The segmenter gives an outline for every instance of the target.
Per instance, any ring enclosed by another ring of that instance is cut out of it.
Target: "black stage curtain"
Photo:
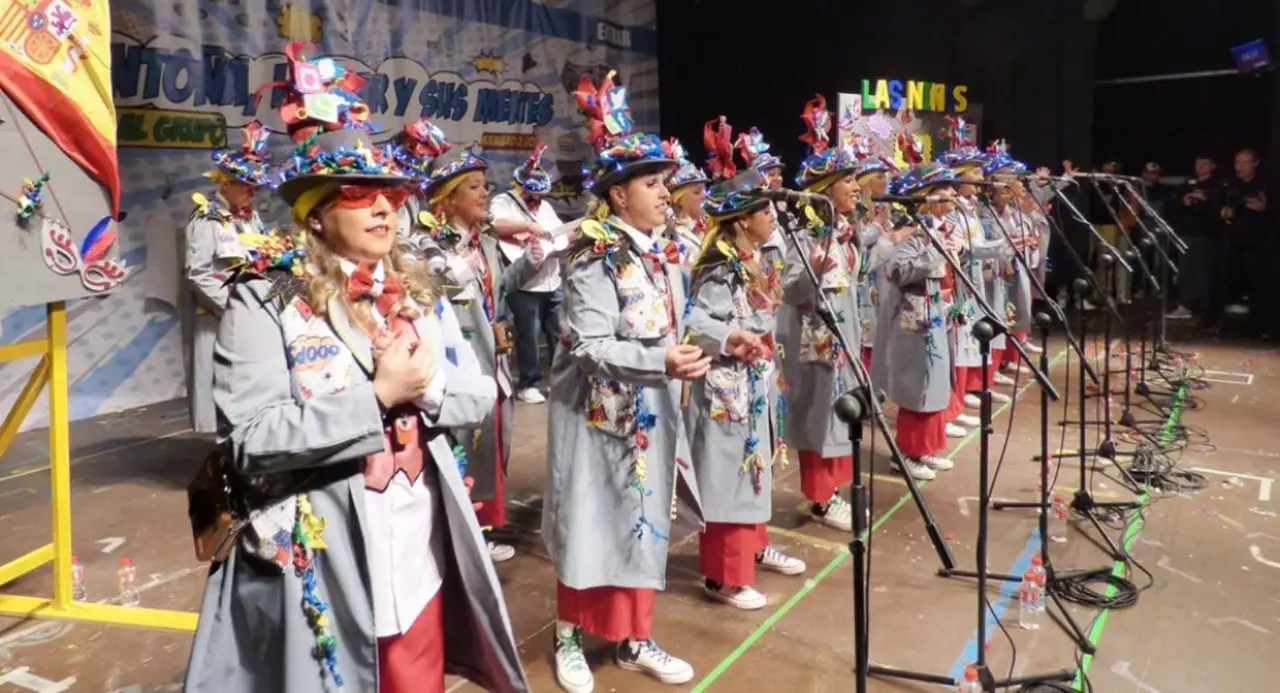
[[[1131,84],[1101,85],[1096,90],[1096,151],[1100,156],[1120,159],[1127,173],[1136,173],[1145,160],[1158,160],[1167,173],[1190,174],[1194,157],[1204,153],[1216,157],[1221,168],[1228,170],[1235,150],[1249,145],[1264,155],[1274,147],[1273,98],[1280,99],[1280,73],[1257,75],[1231,75]],[[1280,44],[1280,19],[1275,0],[1238,0],[1222,3],[1206,3],[1200,0],[1163,0],[1159,2],[1120,2],[1115,11],[1102,22],[1098,43],[1098,80],[1235,69],[1229,48],[1260,37],[1266,41],[1275,60]]]
[[[702,123],[724,113],[738,130],[758,126],[793,175],[806,147],[796,139],[803,129],[799,116],[811,95],[822,92],[834,112],[839,92],[859,92],[862,78],[916,79],[969,85],[968,99],[983,105],[983,137],[1005,137],[1017,157],[1031,164],[1058,167],[1061,160],[1088,161],[1091,147],[1094,65],[1098,26],[1083,19],[1079,0],[905,0],[893,3],[847,0],[744,3],[739,0],[658,0],[660,93],[662,135],[679,137],[696,161],[702,161]]]

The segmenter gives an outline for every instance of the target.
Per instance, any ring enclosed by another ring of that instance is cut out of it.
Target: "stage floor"
[[[1272,484],[1280,475],[1280,402],[1262,391],[1280,384],[1280,349],[1181,343],[1207,371],[1208,388],[1193,390],[1181,414],[1191,442],[1176,456],[1182,467],[1209,469],[1204,490],[1160,496],[1147,510],[1145,523],[1120,519],[1109,534],[1117,542],[1127,535],[1133,556],[1155,579],[1135,569],[1130,577],[1145,589],[1137,605],[1100,616],[1096,609],[1072,606],[1072,613],[1098,645],[1098,655],[1084,662],[1095,690],[1155,693],[1270,690],[1275,678],[1274,655],[1280,645],[1280,532]],[[796,465],[778,472],[771,535],[777,546],[808,561],[808,572],[795,579],[763,573],[757,586],[770,599],[766,609],[747,614],[702,598],[694,536],[673,538],[667,590],[659,595],[654,637],[668,650],[692,662],[698,675],[685,691],[849,691],[853,685],[852,575],[847,536],[805,521]],[[183,490],[204,447],[189,436],[182,404],[172,402],[73,425],[73,546],[85,565],[90,600],[110,600],[115,594],[114,570],[125,554],[139,567],[143,606],[191,610],[198,605],[205,569],[192,558]],[[871,660],[876,663],[956,677],[977,652],[977,596],[973,581],[937,577],[940,564],[902,480],[888,471],[882,444],[876,458],[871,606]],[[179,691],[191,643],[190,635],[160,631],[0,618],[0,692],[73,690],[140,693]],[[555,577],[538,535],[544,465],[546,405],[519,405],[515,451],[508,488],[514,523],[508,529],[518,557],[498,567],[533,691],[557,691],[551,661]],[[49,531],[45,433],[33,431],[20,436],[0,462],[0,563],[43,544]],[[997,677],[1007,674],[1016,648],[1015,676],[1077,667],[1072,641],[1049,622],[1034,632],[1018,629],[1014,585],[993,583],[989,593],[994,611],[1009,633],[1007,639],[988,610],[986,653]],[[977,520],[978,440],[973,436],[952,443],[957,467],[921,489],[961,568],[973,569]],[[994,496],[1027,500],[1037,489],[1038,392],[1023,375],[1016,406],[999,409],[992,439],[992,464],[1009,444]],[[1002,573],[1016,570],[1036,551],[1034,510],[991,512],[989,567]],[[675,689],[617,669],[606,644],[587,643],[599,691],[659,691]],[[1114,562],[1088,539],[1097,533],[1077,520],[1067,543],[1050,547],[1057,569],[1110,567]],[[46,596],[51,588],[48,568],[0,588],[5,593]],[[1091,480],[1097,500],[1123,500],[1135,497],[1101,470]],[[1079,485],[1078,460],[1063,456],[1058,491],[1070,493]],[[870,691],[937,690],[924,684],[872,678]],[[1062,403],[1051,406],[1051,446],[1057,449]],[[1088,419],[1100,419],[1098,398],[1088,400]],[[1163,418],[1135,405],[1137,419]],[[464,682],[452,682],[450,691],[479,690]],[[1063,382],[1065,361],[1058,359],[1054,381]],[[1076,418],[1078,395],[1073,390],[1068,418]],[[1118,354],[1112,365],[1122,374],[1124,360]],[[1073,428],[1064,447],[1077,447]]]

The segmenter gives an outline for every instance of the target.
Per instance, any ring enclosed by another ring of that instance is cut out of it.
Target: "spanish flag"
[[[110,20],[108,0],[0,0],[0,67],[0,89],[68,156],[109,191],[113,217],[119,214],[120,187],[116,146],[116,117],[112,98],[110,56]]]

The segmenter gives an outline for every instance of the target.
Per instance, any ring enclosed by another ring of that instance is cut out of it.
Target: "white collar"
[[[642,253],[655,252],[660,252],[655,237],[649,233],[642,232],[621,219],[615,215],[612,215],[606,220],[612,225],[622,230],[626,236],[628,236],[637,249]]]

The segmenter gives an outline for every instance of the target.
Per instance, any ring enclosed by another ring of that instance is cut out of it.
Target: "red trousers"
[[[608,586],[577,590],[568,587],[557,581],[557,620],[577,625],[588,633],[611,642],[617,642],[627,639],[647,639],[651,637],[656,591],[652,589],[626,588]]]
[[[1017,352],[1012,348],[1007,348],[1002,351],[1002,361],[1000,367],[1012,363],[1016,364],[1019,358]],[[1025,345],[1028,335],[1027,331],[1015,331],[1012,338]]]
[[[987,389],[992,386],[994,377],[1003,362],[1005,352],[1012,350],[1000,349],[991,349],[986,385]],[[981,365],[967,368],[966,391],[975,393],[984,390]]]
[[[755,557],[769,545],[766,524],[736,524],[707,522],[704,530],[699,536],[699,561],[701,574],[722,585],[736,587],[750,586],[755,583],[756,567]]]
[[[968,371],[968,367],[956,366],[951,391],[951,398],[947,409],[946,420],[948,422],[954,421],[959,415],[963,414],[965,406],[963,400],[967,383]]]
[[[405,633],[378,639],[378,693],[443,693],[445,689],[445,662],[444,613],[441,593],[437,593]]]
[[[799,450],[799,458],[802,494],[811,502],[822,504],[827,502],[839,486],[853,480],[852,456],[824,458],[820,452]]]
[[[871,369],[871,365],[873,349],[867,346],[863,346],[861,349],[861,359],[865,369],[869,372]]]
[[[895,439],[903,455],[913,458],[939,454],[946,446],[945,426],[947,422],[947,410],[929,413],[911,411],[900,406],[898,412]]]
[[[506,523],[505,494],[505,462],[503,454],[504,444],[502,433],[503,428],[502,409],[502,404],[500,401],[494,410],[494,420],[496,432],[496,443],[494,483],[494,495],[492,499],[483,502],[481,508],[476,511],[478,524],[482,527],[502,528]]]

